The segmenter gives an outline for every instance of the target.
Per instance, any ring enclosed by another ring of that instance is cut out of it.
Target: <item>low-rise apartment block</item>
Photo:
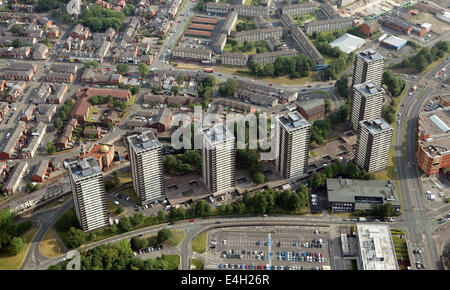
[[[254,61],[260,65],[264,65],[268,63],[272,63],[279,57],[292,57],[299,54],[297,50],[293,49],[289,49],[291,50],[284,50],[268,52],[256,54],[252,55],[251,60]]]
[[[227,39],[227,34],[225,33],[221,33],[219,34],[218,34],[215,41],[212,45],[212,47],[215,53],[219,54],[222,53],[223,50],[225,46]]]
[[[252,30],[237,32],[234,33],[233,38],[237,40],[240,44],[241,43],[245,41],[253,42],[261,40],[266,40],[270,37],[280,38],[282,34],[282,28],[280,27],[272,27],[274,28],[269,28]]]
[[[202,49],[177,47],[172,50],[172,57],[173,57],[177,59],[193,61],[211,61],[212,55],[212,51],[208,49]]]
[[[238,66],[247,66],[249,56],[247,54],[228,52],[223,52],[220,58],[221,64],[225,65]]]
[[[217,2],[219,3],[211,2],[207,2],[204,4],[204,8],[207,13],[211,13],[224,15],[228,14],[232,7],[231,4],[227,3],[223,3]]]
[[[331,19],[339,18],[339,14],[329,3],[325,2],[320,5],[319,8],[324,15],[328,18]]]
[[[294,40],[300,48],[303,53],[307,56],[312,59],[317,63],[315,64],[323,64],[324,62],[324,58],[302,30],[298,27],[293,27],[291,30],[291,35]]]
[[[280,9],[282,16],[283,14],[292,15],[300,15],[314,13],[315,9],[315,5],[312,3],[299,3],[301,4],[288,5],[282,6]]]
[[[260,6],[256,6],[238,5],[234,5],[234,10],[238,15],[239,16],[244,16],[257,17],[255,16],[267,17],[270,15],[270,11],[268,7]]]
[[[344,17],[340,18],[335,18],[323,20],[315,21],[311,21],[304,24],[305,33],[310,34],[314,32],[324,32],[328,31],[341,30],[349,28],[353,26],[353,19],[350,17]]]

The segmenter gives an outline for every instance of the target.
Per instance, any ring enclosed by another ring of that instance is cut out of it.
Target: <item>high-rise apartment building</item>
[[[352,86],[363,83],[368,82],[373,82],[380,87],[382,83],[382,77],[384,66],[384,58],[381,54],[376,51],[372,49],[367,49],[369,50],[362,51],[355,54],[355,58],[353,74]]]
[[[359,126],[357,144],[355,158],[357,165],[364,169],[370,173],[386,169],[387,166],[393,129],[388,123],[380,118],[379,117],[361,121]]]
[[[202,164],[203,179],[208,189],[215,195],[219,195],[233,190],[235,186],[235,138],[233,134],[221,124],[219,124],[203,131]]]
[[[308,162],[308,153],[310,142],[310,123],[297,112],[295,111],[287,115],[283,115],[276,117],[276,123],[275,128],[278,141],[276,144],[277,148],[276,153],[275,166],[282,176],[287,179],[292,179],[302,177],[307,172]]]
[[[359,121],[365,120],[381,116],[382,107],[384,99],[384,89],[372,82],[360,84],[354,86],[353,89],[350,117],[351,124],[354,130],[358,131]]]
[[[69,177],[72,190],[76,214],[83,231],[88,232],[109,225],[109,214],[106,199],[106,193],[104,185],[103,174],[97,160],[92,157],[76,161],[69,164]]]
[[[165,197],[165,185],[163,173],[162,152],[162,146],[151,130],[140,134],[133,135],[128,137],[129,156],[131,167],[133,187],[142,204],[147,204],[157,199]]]

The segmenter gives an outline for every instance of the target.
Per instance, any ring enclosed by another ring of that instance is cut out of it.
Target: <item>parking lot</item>
[[[322,270],[329,267],[328,241],[329,237],[328,227],[279,226],[255,226],[253,227],[241,227],[233,229],[223,229],[211,231],[208,236],[208,242],[209,250],[205,262],[215,265],[215,269],[238,269],[293,270]]]

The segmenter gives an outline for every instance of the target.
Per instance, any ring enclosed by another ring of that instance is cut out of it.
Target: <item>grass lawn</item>
[[[131,96],[130,99],[126,102],[126,106],[128,107],[134,104],[136,99],[138,95],[139,94],[135,94]]]
[[[184,69],[198,70],[202,70],[203,68],[202,66],[191,64],[181,63],[177,63],[177,68]]]
[[[256,79],[265,81],[269,83],[273,83],[289,85],[294,85],[305,84],[311,81],[312,77],[313,76],[298,78],[290,78],[285,76],[281,77],[261,77],[251,76]]]
[[[186,233],[182,230],[173,230],[172,232],[173,234],[171,238],[169,238],[167,242],[172,246],[176,247],[183,241],[186,236]]]
[[[57,257],[65,253],[64,248],[59,242],[56,238],[55,234],[53,229],[49,229],[45,235],[44,236],[43,240],[40,242],[39,249],[42,255],[49,258]]]
[[[252,2],[252,0],[245,0],[244,5],[251,6]]]
[[[162,258],[168,262],[168,270],[177,270],[180,263],[180,256],[178,255],[162,255]]]
[[[196,270],[203,270],[204,266],[204,264],[202,260],[198,259],[192,259],[191,262],[191,269]]]
[[[193,240],[192,245],[192,250],[198,253],[204,253],[206,250],[206,242],[207,234],[206,232],[199,235]]]
[[[58,206],[62,204],[66,201],[72,197],[72,196],[73,195],[69,194],[64,197],[62,202],[59,201],[59,199],[43,207],[43,209],[47,209],[52,208]]]
[[[171,246],[176,247],[183,241],[186,236],[185,232],[182,230],[172,230],[172,237],[167,240],[163,242],[162,241],[163,246],[167,246],[167,247]],[[148,239],[151,245],[157,245],[157,234],[149,234],[151,235],[146,235],[141,238],[143,239]]]
[[[119,206],[112,202],[108,201],[107,200],[107,204],[108,210],[111,216],[114,217],[118,216],[117,211],[117,210],[119,207]],[[126,212],[125,208],[120,215],[122,215]]]
[[[122,194],[127,196],[131,198],[130,199],[134,200],[135,202],[140,203],[140,201],[138,197],[133,188],[128,188],[126,189],[121,191]]]
[[[120,187],[127,183],[131,183],[132,181],[131,172],[124,172],[126,173],[121,173],[118,178],[119,178],[119,186],[117,187]]]
[[[0,270],[19,270],[28,252],[32,240],[37,232],[39,228],[35,227],[31,227],[28,231],[21,235],[21,236],[25,243],[24,248],[18,255],[12,256],[11,256],[7,253],[0,252]]]

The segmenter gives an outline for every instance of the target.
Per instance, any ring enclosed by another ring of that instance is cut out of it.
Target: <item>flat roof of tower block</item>
[[[142,132],[141,134],[137,134],[127,137],[128,141],[133,148],[138,152],[151,148],[154,148],[161,147],[161,144],[157,138],[154,134],[153,131],[149,130],[150,131]]]
[[[78,179],[84,178],[92,175],[102,173],[97,160],[96,159],[92,157],[88,157],[88,158],[83,159],[73,162],[69,164],[69,168],[70,172],[75,180]]]

